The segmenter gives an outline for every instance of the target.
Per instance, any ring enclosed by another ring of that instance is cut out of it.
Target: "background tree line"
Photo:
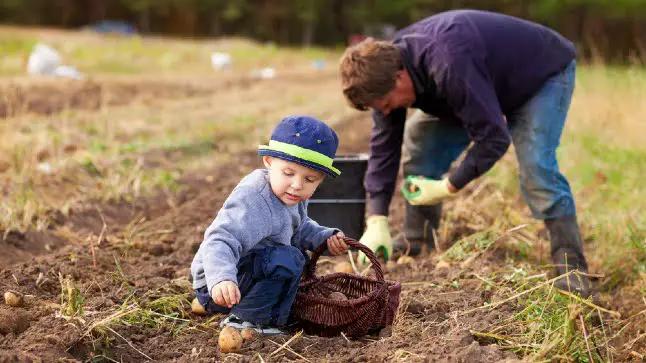
[[[140,32],[184,36],[225,36],[234,35],[251,37],[259,40],[296,45],[344,45],[352,34],[369,34],[379,36],[389,26],[402,27],[414,21],[441,11],[458,8],[470,8],[496,11],[536,21],[554,28],[578,44],[581,58],[620,62],[643,62],[646,58],[646,0],[1,0],[0,5],[0,23],[54,26],[69,28],[78,27],[108,19],[124,20],[135,25]]]

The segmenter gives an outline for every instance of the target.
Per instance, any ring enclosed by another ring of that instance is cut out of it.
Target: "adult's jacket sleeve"
[[[373,111],[373,125],[370,140],[370,155],[364,183],[368,196],[368,215],[388,215],[388,209],[395,188],[401,155],[406,109],[402,108],[393,110],[387,117],[377,111]]]

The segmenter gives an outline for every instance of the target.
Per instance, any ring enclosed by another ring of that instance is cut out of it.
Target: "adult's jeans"
[[[506,115],[519,166],[521,192],[534,217],[543,220],[575,216],[575,205],[569,184],[559,170],[556,154],[574,89],[576,64],[573,60],[564,70],[546,80],[542,87],[524,105]],[[451,164],[471,144],[466,130],[461,125],[442,121],[419,110],[406,121],[402,157],[404,175],[421,175],[435,179],[441,179],[448,170]]]
[[[201,305],[205,307],[207,313],[230,313],[245,321],[264,326],[283,326],[287,324],[292,305],[295,299],[300,278],[306,261],[306,257],[301,250],[294,246],[269,246],[252,252],[239,260],[237,277],[241,298],[239,303],[230,309],[215,304],[206,287],[196,289],[196,296]]]

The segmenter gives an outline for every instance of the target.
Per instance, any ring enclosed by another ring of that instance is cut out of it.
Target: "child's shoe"
[[[226,326],[232,327],[240,330],[245,329],[251,329],[262,335],[276,335],[287,334],[280,329],[276,327],[270,326],[263,326],[251,323],[252,322],[245,321],[239,318],[233,314],[231,314],[220,322],[220,327],[222,328]]]

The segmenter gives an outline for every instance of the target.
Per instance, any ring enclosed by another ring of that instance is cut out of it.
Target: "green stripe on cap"
[[[278,151],[289,155],[318,165],[326,168],[332,171],[337,175],[341,174],[339,170],[332,166],[333,159],[321,153],[295,145],[281,142],[274,140],[270,140],[268,145],[260,145],[259,149]]]

